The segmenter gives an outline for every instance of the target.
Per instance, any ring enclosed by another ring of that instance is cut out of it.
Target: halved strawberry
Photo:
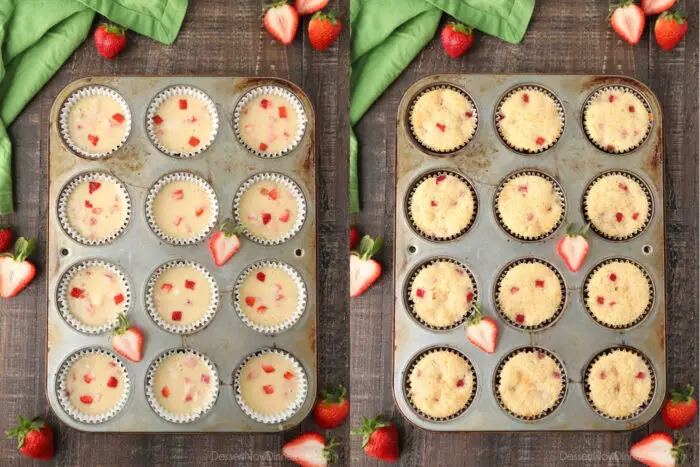
[[[289,45],[293,40],[297,30],[299,21],[299,17],[296,9],[290,5],[287,4],[286,0],[275,1],[266,12],[264,16],[264,26],[272,36],[284,45]]]
[[[671,8],[676,2],[676,0],[641,0],[641,6],[644,13],[646,16],[658,14]]]
[[[559,255],[564,261],[569,269],[573,272],[577,272],[584,262],[589,250],[589,243],[585,236],[591,224],[587,224],[579,230],[576,228],[576,224],[570,224],[567,229],[566,235],[560,240],[557,246],[557,251]]]
[[[373,240],[371,236],[367,235],[362,238],[360,245],[360,252],[351,252],[350,261],[350,293],[351,297],[356,297],[360,295],[365,291],[378,279],[381,274],[381,266],[377,261],[371,258],[380,250],[382,243],[381,236]]]
[[[632,446],[629,452],[631,457],[651,467],[674,467],[676,463],[683,464],[685,461],[685,455],[682,448],[687,445],[683,440],[682,435],[675,446],[670,435],[664,432],[654,432]]]
[[[312,14],[321,10],[327,6],[330,0],[295,0],[295,6],[297,11],[300,16],[308,15]]]
[[[138,362],[142,360],[143,334],[137,328],[131,327],[125,313],[119,314],[119,326],[113,331],[112,344],[113,349],[118,353],[131,361]]]
[[[337,462],[338,457],[334,450],[340,444],[332,437],[327,443],[321,434],[314,432],[307,432],[287,443],[282,448],[282,455],[289,460],[294,462],[303,467],[324,467],[330,464]]]
[[[490,318],[485,318],[478,304],[474,304],[474,310],[472,315],[467,322],[466,329],[466,336],[469,341],[482,350],[488,353],[493,353],[497,347],[498,327],[495,321]]]
[[[634,4],[634,0],[623,0],[617,4],[611,4],[610,9],[611,14],[610,17],[611,26],[616,33],[631,45],[637,44],[642,36],[645,24],[645,18],[643,10],[638,5]]]
[[[226,219],[221,222],[219,231],[215,232],[209,240],[208,245],[214,259],[215,264],[219,267],[223,266],[227,262],[235,255],[240,248],[240,241],[239,237],[244,230],[244,226],[236,226],[232,219]]]
[[[27,240],[23,237],[19,237],[15,243],[13,252],[0,255],[0,297],[7,298],[14,297],[31,282],[35,276],[36,272],[35,266],[25,259],[34,251],[36,245],[36,241],[33,237]]]

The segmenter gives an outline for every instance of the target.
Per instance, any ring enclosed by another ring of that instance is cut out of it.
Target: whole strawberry
[[[354,250],[357,245],[359,242],[359,235],[358,231],[356,227],[350,227],[350,250]]]
[[[451,22],[442,29],[441,38],[442,45],[445,51],[450,57],[457,58],[463,56],[471,47],[473,43],[473,37],[472,28],[461,23]]]
[[[656,40],[658,44],[662,49],[667,51],[673,49],[683,38],[686,34],[688,29],[687,13],[676,11],[672,12],[666,11],[659,16],[656,21],[654,31]]]
[[[43,460],[49,460],[53,458],[54,451],[53,438],[53,432],[47,423],[43,420],[36,418],[30,420],[20,416],[18,418],[18,426],[12,428],[6,431],[6,436],[18,439],[18,450],[24,455],[31,458]]]
[[[680,429],[688,425],[694,419],[698,412],[698,401],[693,397],[694,387],[689,384],[684,387],[679,387],[670,391],[670,396],[663,405],[661,409],[662,420],[667,428],[672,429]]]
[[[315,404],[313,413],[315,421],[318,426],[325,429],[332,429],[342,424],[346,419],[349,413],[350,406],[347,397],[347,391],[343,384],[334,389],[329,389],[322,392],[322,398]]]
[[[351,430],[351,435],[356,436],[362,435],[363,439],[362,445],[365,453],[369,456],[376,459],[385,461],[394,462],[398,459],[399,453],[399,435],[397,429],[391,422],[383,420],[382,416],[380,415],[373,419],[363,417],[363,427]]]
[[[12,233],[9,226],[0,226],[0,253],[3,253],[11,248],[13,238]]]
[[[122,51],[126,44],[126,29],[118,25],[106,24],[101,24],[94,33],[94,40],[98,53],[107,59],[112,59]]]
[[[336,40],[340,33],[342,26],[335,12],[326,13],[319,11],[313,15],[309,24],[308,32],[311,45],[317,50],[322,51],[326,49]]]

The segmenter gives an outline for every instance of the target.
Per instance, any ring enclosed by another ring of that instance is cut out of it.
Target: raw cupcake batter
[[[296,310],[299,296],[298,287],[290,275],[280,268],[267,266],[252,270],[243,281],[240,288],[239,304],[241,309],[251,322],[258,325],[270,327],[280,325],[288,321]]]
[[[126,134],[127,124],[127,116],[121,105],[113,98],[102,95],[92,95],[81,98],[70,108],[68,116],[68,127],[70,140],[77,146],[88,153],[95,154],[107,153],[119,147]]]
[[[164,186],[156,196],[153,203],[153,212],[156,224],[166,236],[176,239],[189,239],[194,238],[205,232],[210,225],[212,214],[212,202],[210,196],[202,186],[190,180],[176,180]]]
[[[256,97],[247,102],[240,113],[239,126],[242,140],[252,148],[264,153],[275,153],[282,152],[295,142],[299,125],[297,113],[293,105],[284,98],[271,94],[265,94]]]
[[[242,368],[239,380],[241,396],[246,405],[257,413],[264,415],[275,415],[280,414],[291,408],[295,401],[299,390],[298,377],[295,366],[283,356],[275,353],[266,353],[250,359]]]
[[[152,119],[153,126],[156,138],[167,151],[174,154],[190,154],[196,152],[208,143],[213,133],[213,127],[212,116],[208,107],[200,98],[190,95],[185,94],[181,95],[174,95],[167,98],[159,105]]]
[[[590,105],[584,110],[584,124],[587,132],[593,141],[601,147],[612,152],[625,152],[639,145],[644,139],[648,132],[651,116],[644,105],[633,93],[622,90],[605,90],[592,99]]]
[[[239,205],[240,221],[250,234],[268,240],[273,240],[282,237],[294,227],[298,213],[298,206],[297,199],[285,184],[271,180],[262,180],[250,186],[242,196]]]
[[[99,241],[105,240],[120,230],[127,218],[126,202],[123,191],[115,182],[96,178],[96,179],[80,183],[70,194],[67,203],[67,219],[69,224],[82,236],[90,240]]]
[[[154,286],[153,295],[153,300],[157,313],[166,323],[178,326],[186,326],[196,322],[207,314],[211,301],[211,290],[209,282],[205,275],[195,267],[189,266],[176,266],[167,269],[161,273]]]
[[[123,397],[124,391],[124,375],[118,363],[112,358],[102,353],[92,353],[79,358],[69,369],[66,379],[66,393],[72,406],[81,413],[93,415],[106,413],[117,405]]]
[[[212,386],[215,382],[215,376],[211,372],[209,367],[201,357],[191,353],[175,353],[162,360],[155,372],[153,389],[157,402],[167,411],[174,414],[191,414],[207,406],[214,397]]]
[[[99,266],[90,266],[81,270],[69,281],[67,289],[67,298],[69,313],[81,322],[89,326],[101,326],[110,322],[116,322],[118,314],[124,312],[124,308],[126,293],[125,286],[122,281],[112,270]]]

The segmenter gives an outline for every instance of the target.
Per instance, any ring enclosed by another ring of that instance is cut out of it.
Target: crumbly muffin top
[[[584,110],[584,125],[589,136],[599,146],[613,152],[624,152],[637,146],[643,141],[648,132],[651,116],[642,102],[632,92],[615,89],[601,92],[592,99],[590,105]]]
[[[557,275],[547,266],[538,262],[522,263],[513,267],[508,271],[500,282],[497,299],[501,310],[505,316],[518,325],[527,326],[535,326],[552,318],[558,310],[563,300],[561,283]]]
[[[541,91],[530,89],[522,89],[515,92],[507,98],[500,107],[497,124],[501,134],[508,144],[517,149],[533,152],[548,148],[560,137],[562,129],[562,119],[557,105],[553,98]]]
[[[473,193],[470,187],[456,176],[448,174],[442,174],[428,178],[419,184],[410,200],[409,213],[416,226],[427,235],[438,238],[448,238],[459,233],[470,224],[475,212],[475,202]]]
[[[563,386],[563,381],[561,371],[555,360],[543,352],[533,351],[523,351],[513,356],[504,364],[500,374],[498,389],[501,399],[506,408],[517,415],[524,417],[532,417],[537,416],[554,407],[559,399]]]
[[[603,266],[594,272],[587,283],[587,292],[588,296],[586,305],[595,318],[604,323],[615,326],[625,326],[633,322],[646,311],[651,299],[649,284],[643,272],[635,264],[624,261],[614,261]]]
[[[410,121],[415,136],[424,146],[437,151],[448,151],[458,148],[470,140],[476,129],[476,111],[471,102],[462,94],[452,89],[438,89],[427,92],[417,99],[410,116]]]
[[[424,322],[431,326],[438,327],[450,326],[460,321],[464,316],[470,312],[474,297],[474,285],[469,275],[457,264],[447,261],[438,261],[422,269],[416,276],[412,284],[410,293],[413,303],[413,310]]]
[[[536,238],[549,232],[556,226],[562,216],[563,209],[562,204],[554,185],[545,178],[535,175],[519,175],[508,181],[499,194],[497,204],[500,217],[505,227],[513,233],[526,238]]]
[[[612,417],[626,417],[630,416],[647,401],[651,392],[651,381],[650,370],[644,360],[636,354],[627,350],[615,350],[610,353],[599,358],[593,363],[587,377],[590,398],[595,407],[603,413]]]
[[[649,201],[640,184],[631,178],[617,174],[610,174],[599,179],[591,186],[586,195],[586,213],[593,226],[601,232],[609,236],[622,238],[632,235],[638,231],[645,225],[649,212]]]
[[[474,379],[471,365],[462,357],[445,349],[426,354],[413,368],[409,377],[411,402],[421,411],[430,417],[441,418],[448,417],[460,411],[469,401],[474,390]]]

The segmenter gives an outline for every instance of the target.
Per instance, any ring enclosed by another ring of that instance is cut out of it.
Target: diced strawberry
[[[519,287],[515,286],[512,286],[510,290],[511,294],[514,294],[520,291]]]
[[[267,99],[263,98],[260,103],[260,104],[263,109],[267,109],[271,106],[271,102]]]
[[[527,93],[523,93],[522,98],[523,102],[525,103],[529,103],[529,95]]]
[[[536,140],[536,144],[539,146],[544,145],[545,141],[546,141],[545,138],[541,137],[537,137]]]
[[[123,294],[120,293],[120,294],[115,295],[113,298],[115,305],[118,305],[124,302],[125,298]]]
[[[280,106],[278,110],[279,117],[282,118],[287,118],[287,110],[285,106]]]
[[[605,371],[601,371],[599,375],[600,379],[606,379],[607,377],[607,375]]]
[[[255,297],[249,296],[245,298],[245,302],[248,306],[252,307],[255,305],[256,301]]]
[[[545,284],[545,281],[543,280],[535,280],[535,286],[538,288],[544,288]]]
[[[173,200],[182,200],[184,197],[184,190],[180,189],[179,189],[177,190],[176,190],[172,193],[171,198]]]
[[[120,113],[115,113],[112,117],[112,119],[118,123],[122,124],[125,120],[125,116]]]
[[[605,301],[604,297],[600,296],[598,296],[597,299],[597,303],[600,304],[604,304],[605,302]]]
[[[170,394],[169,388],[166,386],[165,386],[161,389],[161,393],[164,398],[168,398]]]
[[[527,193],[528,191],[528,186],[526,185],[521,185],[518,187],[518,191],[522,193]]]
[[[259,306],[256,311],[258,312],[256,313],[261,313],[261,314],[267,311],[268,309],[268,307],[263,305],[264,306]]]
[[[644,379],[646,377],[646,373],[641,371],[637,373],[636,378],[639,379]]]
[[[617,278],[616,274],[615,273],[611,273],[609,277],[610,281],[615,282]]]
[[[84,290],[76,287],[73,287],[70,292],[70,296],[74,298],[85,298],[86,295]]]
[[[173,224],[176,226],[180,226],[181,222],[182,224],[183,218],[180,216],[176,216],[173,220]]]
[[[618,188],[626,192],[629,190],[627,185],[623,183],[619,183],[618,186]]]
[[[614,145],[610,144],[606,146],[606,149],[609,151],[615,151],[616,149]]]
[[[446,125],[440,123],[436,123],[437,128],[440,129],[441,132],[445,132],[446,128]]]
[[[420,288],[416,290],[416,293],[417,297],[422,298],[424,298],[425,292],[425,290]]]
[[[156,125],[158,125],[162,124],[163,120],[159,115],[154,115],[152,119],[153,123]]]
[[[278,219],[279,221],[284,223],[288,222],[290,217],[291,213],[289,209],[287,209],[279,215]]]
[[[180,311],[173,311],[171,315],[171,319],[174,321],[181,321],[182,317],[182,312]]]
[[[283,377],[287,380],[292,380],[294,378],[294,374],[292,372],[288,371],[284,373]]]
[[[525,319],[525,315],[521,314],[517,314],[515,320],[516,318],[516,322],[521,324],[524,323]]]
[[[465,112],[465,117],[468,118],[472,118],[473,114],[472,112]]]
[[[613,301],[608,304],[612,307],[616,305],[616,303],[617,302]]]
[[[178,103],[179,105],[179,109],[182,110],[186,110],[188,107],[188,101],[185,99],[179,99]]]
[[[556,378],[560,378],[561,377],[561,373],[558,371],[554,371],[552,374],[552,376]]]
[[[437,207],[438,205],[437,201],[431,200],[430,205],[432,207]]]
[[[89,209],[93,208],[93,204],[90,201],[86,200],[85,199],[84,206]]]
[[[527,221],[532,221],[534,218],[535,217],[533,213],[527,213],[526,216]]]
[[[621,212],[617,212],[615,215],[617,222],[622,222],[624,218],[623,214]]]
[[[634,212],[636,213],[633,213],[632,218],[633,220],[637,220],[638,219],[640,214],[638,212]]]
[[[100,138],[96,135],[94,135],[88,134],[87,138],[90,143],[94,146],[97,146],[99,139]]]
[[[160,290],[165,292],[167,293],[171,291],[173,287],[173,285],[169,283],[165,283],[161,285]]]
[[[271,221],[272,217],[270,213],[262,213],[262,221],[263,225],[266,225]]]
[[[97,219],[94,217],[90,217],[88,222],[89,226],[95,226],[97,223]]]
[[[539,351],[537,352],[536,353],[537,358],[541,360],[542,359],[544,358],[544,353]]]
[[[275,370],[274,365],[264,364],[260,366],[265,373],[273,373]]]
[[[93,403],[93,397],[89,395],[83,395],[78,399],[84,404],[89,405]]]
[[[201,207],[196,208],[195,211],[195,216],[198,217],[199,217],[204,213],[205,209],[206,208],[199,206]]]
[[[630,113],[634,113],[635,111],[635,107],[632,105],[631,104],[628,108],[628,109]]]
[[[269,195],[268,195],[271,200],[277,200],[279,197],[279,191],[275,188],[274,188],[269,191]]]
[[[191,280],[185,280],[185,285],[184,285],[186,289],[194,290],[196,285],[196,282]]]
[[[447,176],[443,174],[444,175],[440,175],[434,180],[436,180],[436,184],[438,184],[442,182],[446,179]]]
[[[262,142],[259,145],[259,150],[262,151],[266,151],[268,149],[268,145],[266,143]]]
[[[112,376],[108,379],[107,386],[111,388],[116,388],[118,385],[118,380],[116,377]]]
[[[95,215],[99,215],[102,214],[103,210],[102,208],[94,208],[90,211]]]
[[[191,136],[188,141],[188,144],[193,147],[195,147],[199,145],[200,144],[200,140],[196,137],[195,136]]]
[[[83,381],[87,384],[89,384],[96,379],[95,378],[91,373],[85,373],[83,377]]]
[[[261,282],[265,282],[266,276],[264,272],[261,271],[256,274],[257,281],[258,280]]]
[[[615,99],[615,96],[612,94],[611,93],[608,99],[610,103],[613,103]]]
[[[270,395],[274,393],[274,387],[271,385],[266,385],[262,387],[265,394]]]
[[[456,387],[463,387],[464,385],[464,381],[465,380],[461,379],[456,382]]]
[[[101,187],[101,183],[96,181],[89,181],[88,186],[89,194],[92,194]]]
[[[474,294],[473,292],[469,292],[468,294],[467,292],[466,298],[467,302],[472,302],[473,298],[474,298]]]
[[[189,402],[193,400],[193,398],[192,394],[188,392],[185,396],[184,400],[185,402]]]

